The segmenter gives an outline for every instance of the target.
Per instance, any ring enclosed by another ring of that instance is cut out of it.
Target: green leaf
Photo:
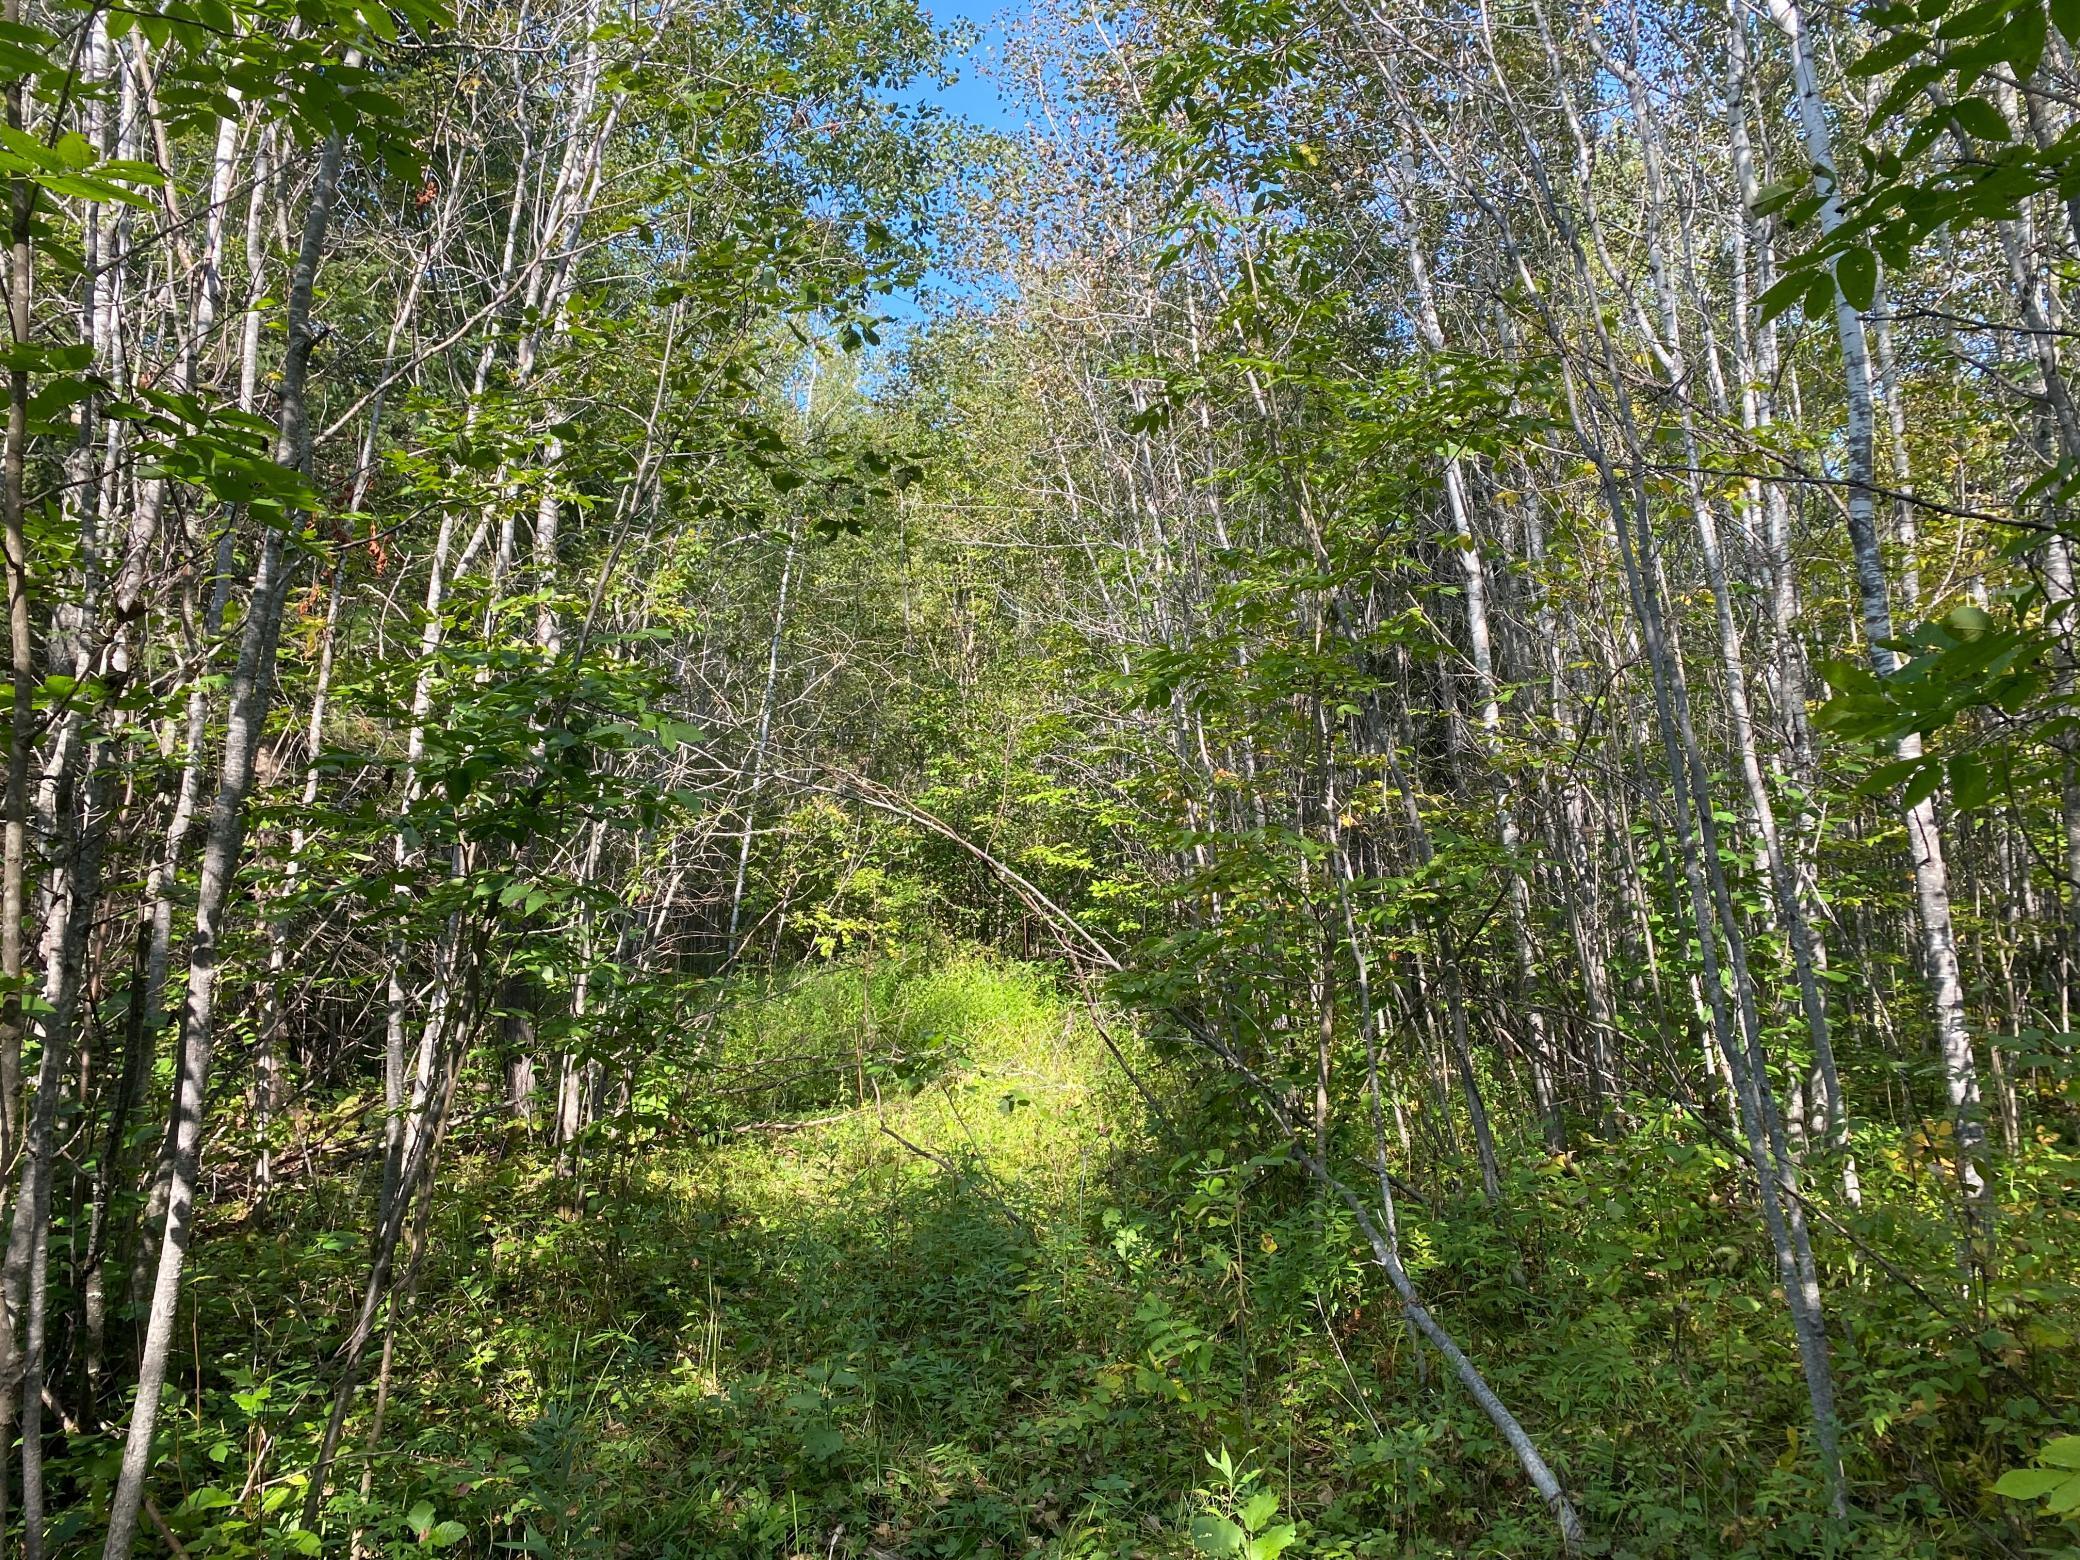
[[[1802,299],[1812,284],[1810,274],[1803,270],[1791,269],[1765,292],[1758,301],[1760,319],[1765,324],[1788,311]]]
[[[1934,794],[1942,782],[1944,772],[1942,765],[1938,761],[1931,759],[1923,762],[1921,767],[1908,781],[1901,793],[1900,804],[1903,809],[1911,809]]]
[[[1983,0],[1946,18],[1936,31],[1936,38],[1948,40],[1983,36],[1999,30],[2009,14],[2011,0]]]
[[[2047,39],[2047,28],[2044,11],[2032,3],[2022,7],[2000,37],[2001,50],[2018,80],[2027,83],[2035,73],[2043,55]]]
[[[97,159],[96,149],[84,136],[75,131],[63,134],[51,145],[50,150],[65,166],[75,171],[83,170],[91,166]]]
[[[1867,312],[1873,304],[1877,279],[1876,257],[1868,248],[1853,248],[1842,253],[1836,261],[1835,277],[1844,298],[1860,313]]]
[[[1825,320],[1833,312],[1839,284],[1832,275],[1824,272],[1811,280],[1802,302],[1802,310],[1808,318],[1815,321]]]
[[[1972,811],[1984,806],[1990,800],[1993,789],[1993,773],[1982,757],[1975,753],[1962,753],[1953,756],[1947,763],[1954,805],[1961,811]]]
[[[1918,63],[1902,71],[1871,111],[1869,129],[1874,132],[1918,102],[1923,91],[1930,83],[1941,78],[1944,72],[1940,65],[1933,63]]]
[[[1276,1515],[1279,1505],[1277,1494],[1270,1490],[1259,1490],[1244,1503],[1238,1513],[1242,1525],[1252,1533],[1258,1532]]]
[[[1785,179],[1772,182],[1757,190],[1751,208],[1756,216],[1768,216],[1781,209],[1807,187],[1806,181]],[[2075,4],[2080,4],[2080,0],[2074,0]]]
[[[1233,1556],[1242,1552],[1246,1537],[1241,1527],[1228,1518],[1209,1512],[1197,1515],[1191,1523],[1191,1534],[1195,1548],[1204,1554],[1219,1556]]]
[[[2080,1471],[2080,1436],[2064,1436],[2050,1441],[2037,1453],[2037,1460],[2050,1467]]]
[[[2012,138],[2012,130],[2006,117],[1997,106],[1982,97],[1965,97],[1950,105],[1950,119],[1968,134],[1982,140],[2004,142]]]
[[[1896,67],[1929,45],[1930,40],[1923,34],[1916,32],[1906,32],[1884,40],[1868,50],[1848,67],[1848,75],[1859,77],[1873,76]]]
[[[427,1532],[422,1542],[431,1548],[445,1548],[460,1542],[466,1536],[467,1530],[461,1522],[449,1518],[437,1524]]]
[[[1973,605],[1962,605],[1947,614],[1944,620],[1945,626],[1958,641],[1968,643],[1978,641],[1994,630],[1994,620],[1985,610]],[[2079,1447],[2080,1438],[2066,1438]]]
[[[2069,42],[2080,42],[2080,0],[2048,0],[2049,19]]]
[[[2033,1500],[2042,1497],[2065,1482],[2068,1476],[2059,1470],[2038,1468],[2012,1470],[2002,1475],[1993,1487],[1995,1493],[2014,1499]]]

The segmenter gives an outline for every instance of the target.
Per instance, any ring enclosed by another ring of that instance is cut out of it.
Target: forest
[[[2080,0],[337,0],[0,0],[6,422],[0,441],[0,557],[8,630],[0,820],[0,1560],[419,1555],[771,1560],[2080,1557],[2080,397]]]

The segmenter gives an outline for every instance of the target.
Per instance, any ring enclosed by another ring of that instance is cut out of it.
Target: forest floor
[[[1255,1157],[1241,1124],[1231,1144],[1169,1145],[1079,1004],[1034,969],[961,954],[927,962],[831,966],[739,995],[716,1017],[698,1073],[656,1079],[638,1103],[643,1139],[593,1145],[588,1183],[557,1182],[530,1152],[465,1160],[439,1203],[415,1302],[400,1329],[383,1452],[369,1471],[362,1530],[382,1553],[693,1557],[1186,1556],[1206,1512],[1251,1513],[1267,1560],[1292,1536],[1294,1559],[1555,1553],[1549,1521],[1493,1433],[1440,1372],[1419,1360],[1345,1226],[1277,1156]],[[1439,1171],[1442,1212],[1403,1215],[1411,1262],[1438,1310],[1554,1454],[1607,1554],[1903,1555],[2012,1554],[1974,1484],[1994,1473],[1943,1462],[1946,1428],[1999,1411],[2004,1334],[1975,1340],[1870,1280],[1832,1275],[1853,1421],[1884,1414],[1893,1463],[1864,1469],[1864,1514],[1850,1531],[1827,1530],[1800,1454],[1801,1395],[1780,1312],[1757,1305],[1766,1268],[1730,1165],[1647,1126],[1581,1165],[1524,1165],[1512,1179],[1516,1239],[1532,1284],[1467,1188]],[[308,1365],[330,1340],[301,1330],[361,1280],[363,1189],[341,1175],[321,1181],[295,1218],[226,1229],[204,1244],[203,1292],[255,1298],[238,1334],[207,1342],[173,1454],[187,1489],[168,1517],[196,1554],[276,1554],[324,1395]],[[1136,1071],[1177,1078],[1119,1029]],[[1172,1115],[1218,1121],[1208,1099],[1172,1098]],[[356,1451],[334,1481],[350,1504],[366,1457]]]
[[[469,1163],[438,1211],[419,1303],[400,1335],[392,1446],[368,1505],[369,1528],[406,1547],[491,1533],[509,1551],[561,1556],[1066,1555],[1189,1552],[1190,1490],[1210,1475],[1189,1442],[1134,1411],[1130,1340],[1153,1321],[1116,1271],[1130,1243],[1109,1200],[1122,1163],[1148,1150],[1141,1102],[1077,1008],[1030,971],[964,958],[930,970],[845,971],[741,998],[724,1017],[696,1121],[683,1115],[669,1079],[645,1106],[653,1136],[642,1144],[600,1145],[576,1197],[528,1158]],[[214,1284],[261,1282],[274,1260],[258,1235],[218,1246]],[[357,1244],[346,1234],[304,1253],[308,1285],[350,1283]],[[271,1378],[255,1423],[311,1396],[307,1380]],[[176,1516],[210,1511],[228,1467]],[[450,1271],[438,1254],[460,1249],[475,1259]],[[229,1535],[207,1530],[203,1548],[222,1553]],[[233,1383],[253,1376],[226,1354]],[[190,1425],[221,1422],[208,1407]]]

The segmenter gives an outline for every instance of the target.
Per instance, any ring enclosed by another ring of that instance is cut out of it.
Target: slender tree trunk
[[[1903,809],[1919,924],[1921,961],[1928,986],[1945,1086],[1957,1142],[1957,1166],[1976,1263],[1989,1267],[1993,1259],[1994,1194],[1987,1176],[1987,1147],[1979,1081],[1968,1025],[1951,912],[1950,882],[1933,794]],[[1874,420],[1870,360],[1862,316],[1838,284],[1835,303],[1836,335],[1843,361],[1847,402],[1848,521],[1869,662],[1875,675],[1888,678],[1897,669],[1889,586],[1875,519]],[[1844,220],[1834,172],[1835,152],[1805,34],[1800,0],[1770,0],[1771,14],[1790,45],[1794,99],[1824,233],[1832,234]],[[1918,732],[1900,739],[1897,756],[1904,762],[1923,758],[1922,740]]]
[[[800,539],[798,526],[789,536],[778,589],[752,753],[749,757],[737,862],[727,932],[727,958],[734,963],[741,951],[739,935],[756,813],[756,801],[764,779],[764,767],[778,687],[781,651],[786,628],[790,591],[794,581]]]
[[[264,532],[229,697],[229,714],[218,784],[205,838],[172,1111],[174,1150],[166,1209],[132,1415],[111,1508],[102,1560],[127,1560],[134,1543],[151,1465],[161,1394],[170,1360],[183,1263],[190,1240],[210,1063],[213,1053],[218,954],[242,851],[246,805],[271,696],[276,648],[290,570],[282,530],[269,526]],[[308,455],[307,377],[312,346],[311,305],[343,159],[344,141],[337,131],[323,145],[306,215],[286,308],[287,343],[282,371],[277,459],[300,469]]]

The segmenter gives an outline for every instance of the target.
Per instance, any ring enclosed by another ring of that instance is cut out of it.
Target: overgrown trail
[[[1158,1140],[1145,1103],[1089,1021],[1044,969],[951,950],[938,957],[852,962],[736,986],[704,1026],[694,1071],[655,1075],[624,1139],[602,1145],[577,1183],[501,1154],[456,1167],[463,1194],[434,1224],[414,1287],[445,1298],[408,1312],[398,1334],[386,1407],[420,1497],[364,1517],[373,1536],[487,1535],[524,1553],[578,1556],[1081,1556],[1198,1554],[1193,1524],[1254,1499],[1365,1527],[1423,1502],[1333,1473],[1332,1439],[1363,1431],[1361,1467],[1424,1463],[1480,1421],[1451,1422],[1448,1385],[1396,1402],[1407,1340],[1367,1293],[1354,1232],[1290,1165]],[[301,1277],[279,1297],[297,1317],[319,1311],[328,1285],[352,1280],[351,1244],[324,1237],[294,1260],[278,1240],[224,1230],[205,1281],[255,1293],[288,1270]],[[256,1433],[297,1416],[312,1383],[289,1372],[238,1398]],[[191,1522],[220,1508],[223,1489],[191,1489],[177,1511]],[[1489,1474],[1507,1479],[1507,1451],[1482,1437]],[[1130,1066],[1158,1067],[1127,1030]]]
[[[1096,1553],[1177,1529],[1187,1493],[1208,1476],[1191,1446],[1131,1406],[1139,1361],[1124,1344],[1150,1325],[1118,1256],[1120,1185],[1146,1173],[1150,1145],[1137,1100],[1079,1014],[1034,973],[967,956],[937,967],[845,968],[742,993],[719,1017],[712,1087],[644,1102],[636,1141],[601,1154],[568,1214],[555,1206],[567,1192],[528,1165],[472,1165],[452,1247],[474,1255],[456,1271],[428,1270],[426,1286],[458,1297],[415,1318],[400,1365],[401,1408],[423,1392],[429,1420],[410,1442],[458,1491],[430,1511],[556,1555],[889,1554]]]

